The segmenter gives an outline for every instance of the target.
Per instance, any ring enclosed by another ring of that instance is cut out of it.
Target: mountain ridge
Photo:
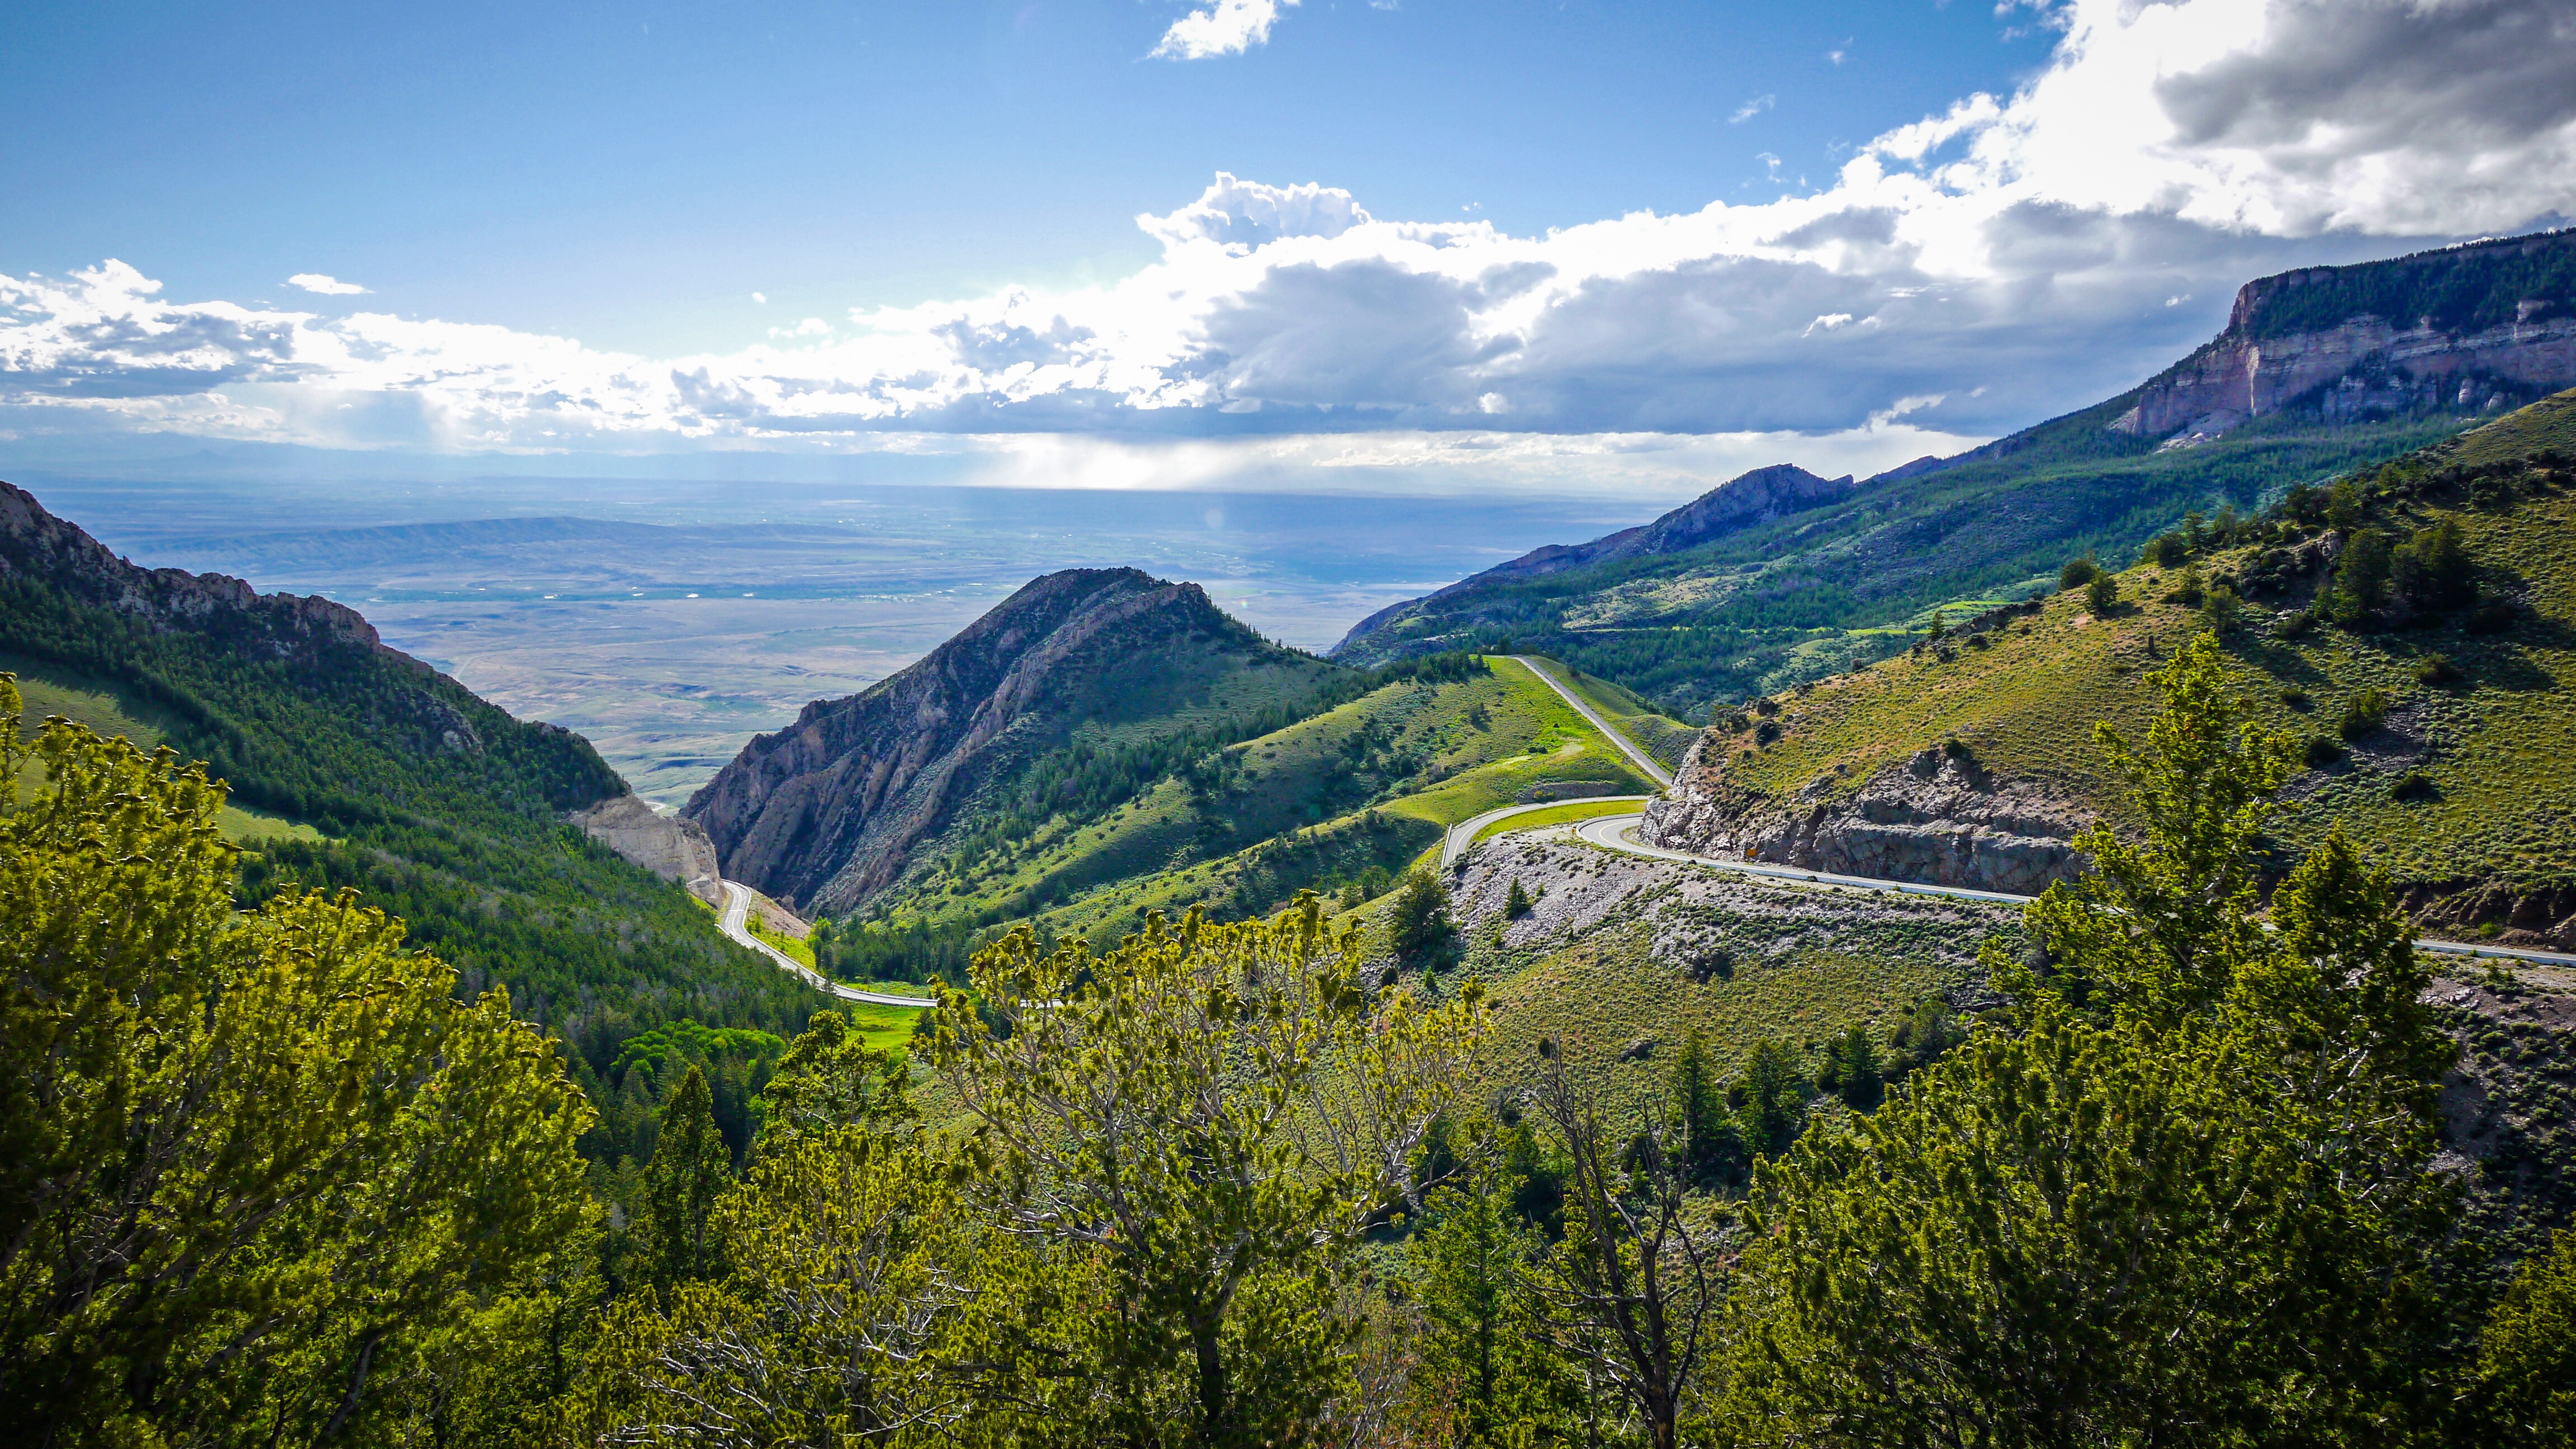
[[[1582,545],[1548,548],[1372,615],[1335,647],[1333,658],[1364,665],[1423,652],[1512,646],[1546,652],[1688,717],[1880,659],[1940,608],[1962,618],[2042,590],[2065,556],[2091,550],[2116,563],[2193,511],[2254,510],[2291,487],[2390,459],[2576,380],[2576,232],[2549,232],[2340,268],[2310,268],[2246,283],[2227,332],[2135,388],[1947,459],[1919,459],[1792,510],[1656,553],[1631,529]]]
[[[1120,707],[1092,699],[1097,681],[1150,660],[1167,670],[1158,687],[1206,685],[1228,671],[1221,658],[1241,659],[1245,669],[1312,676],[1328,666],[1268,643],[1217,608],[1197,584],[1165,582],[1132,568],[1064,570],[1035,579],[920,660],[855,696],[810,702],[786,728],[756,737],[683,808],[708,831],[728,875],[803,909],[839,912],[861,904],[904,874],[914,846],[937,832],[1010,755],[1032,754],[1081,723],[1112,723]]]

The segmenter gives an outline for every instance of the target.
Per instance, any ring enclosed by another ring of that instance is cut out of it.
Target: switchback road
[[[931,999],[868,991],[831,982],[751,933],[746,926],[751,894],[747,887],[731,880],[721,880],[727,900],[719,920],[719,930],[729,938],[764,955],[778,967],[838,999],[875,1004],[926,1008],[934,1004]]]
[[[1574,833],[1584,841],[1617,852],[1785,882],[1814,885],[1837,890],[1896,893],[1953,898],[2003,904],[2026,904],[2032,897],[2007,893],[1861,877],[1775,865],[1717,859],[1646,845],[1634,837],[1643,815],[1602,816],[1574,826]],[[2576,955],[2492,945],[2478,945],[2418,937],[2419,948],[2439,954],[2476,959],[2506,959],[2553,966],[2576,966]]]

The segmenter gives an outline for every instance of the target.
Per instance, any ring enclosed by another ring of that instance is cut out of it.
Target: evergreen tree
[[[563,1306],[563,1259],[578,1259],[593,1220],[574,1143],[593,1119],[555,1052],[512,1017],[503,992],[460,1002],[447,964],[404,947],[402,925],[343,896],[295,893],[236,911],[236,852],[217,828],[226,793],[201,770],[57,719],[24,744],[15,681],[0,673],[0,1440],[27,1445],[374,1442],[449,1428],[437,1405],[465,1394],[505,1421],[529,1381],[479,1374],[464,1346],[513,1335],[507,1325]]]
[[[1534,907],[1534,902],[1518,878],[1513,878],[1509,888],[1504,909],[1507,918],[1518,919],[1531,913]]]
[[[1864,1111],[1875,1109],[1882,1100],[1884,1083],[1877,1048],[1865,1029],[1854,1022],[1833,1045],[1836,1089],[1850,1107]]]
[[[1413,1189],[1411,1165],[1460,1088],[1485,1014],[1474,982],[1449,1005],[1430,1010],[1409,994],[1362,991],[1357,932],[1327,933],[1320,904],[1310,893],[1277,918],[1217,926],[1194,909],[1174,929],[1157,913],[1104,958],[1076,939],[1049,951],[1024,927],[975,957],[974,994],[944,993],[931,1046],[944,1084],[974,1125],[973,1209],[1098,1280],[1066,1331],[1094,1419],[1055,1423],[1045,1441],[1227,1445],[1306,1442],[1347,1374],[1350,1321],[1336,1282],[1366,1228]]]
[[[2429,1294],[2430,1250],[2444,1232],[2444,1192],[2430,1177],[2435,1091],[2451,1052],[2421,997],[2428,979],[2389,883],[2336,834],[2299,865],[2273,897],[2271,932],[2258,924],[2250,845],[2285,766],[2286,742],[2239,724],[2215,641],[2202,635],[2155,678],[2166,705],[2138,753],[2104,730],[2142,836],[2087,835],[2097,872],[2033,903],[2028,924],[2053,961],[2046,977],[1994,962],[2018,1001],[2012,1030],[1983,1029],[1855,1131],[1808,1143],[1769,1166],[1756,1188],[1732,1362],[1729,1418],[1745,1443],[1975,1441],[1987,1444],[2396,1442],[2438,1420],[2449,1400],[2436,1361],[2445,1315]]]
[[[2117,605],[2119,598],[2117,579],[2111,573],[2098,571],[2089,580],[2087,586],[2087,604],[2089,611],[2097,617],[2107,617]]]
[[[1387,914],[1388,943],[1399,957],[1408,963],[1436,967],[1446,963],[1458,934],[1447,889],[1431,871],[1420,869],[1407,873]]]
[[[1771,1039],[1757,1042],[1747,1057],[1744,1073],[1736,1090],[1742,1095],[1739,1118],[1743,1138],[1752,1152],[1774,1155],[1785,1150],[1796,1137],[1803,1120],[1802,1110],[1808,1085],[1798,1054],[1788,1043]]]
[[[2550,1251],[2527,1260],[2488,1322],[2481,1340],[2480,1393],[2485,1443],[2532,1449],[2576,1443],[2576,1229],[2562,1229],[2556,1234]]]
[[[1695,1028],[1687,1036],[1671,1073],[1670,1091],[1679,1122],[1682,1156],[1686,1172],[1693,1185],[1718,1188],[1739,1181],[1747,1163],[1743,1134],[1726,1107],[1725,1094],[1710,1063],[1703,1035]]]
[[[1414,1418],[1435,1434],[1446,1420],[1445,1441],[1467,1446],[1519,1444],[1561,1433],[1576,1394],[1566,1363],[1548,1351],[1522,1277],[1540,1245],[1531,1229],[1515,1217],[1506,1186],[1489,1169],[1431,1195],[1428,1223],[1406,1246],[1407,1275],[1424,1325],[1415,1345],[1419,1360],[1410,1385]]]
[[[715,1276],[718,1256],[707,1226],[717,1203],[733,1179],[731,1154],[715,1122],[711,1089],[699,1067],[692,1063],[662,1110],[654,1151],[645,1169],[644,1250],[639,1279],[666,1294],[680,1284]]]

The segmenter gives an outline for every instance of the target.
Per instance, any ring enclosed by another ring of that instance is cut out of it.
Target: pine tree
[[[719,1198],[733,1180],[731,1156],[714,1119],[712,1094],[702,1071],[693,1063],[661,1112],[655,1149],[645,1171],[645,1250],[638,1278],[667,1293],[680,1284],[715,1277],[717,1255],[708,1232],[708,1221]]]
[[[1505,913],[1508,918],[1518,919],[1529,914],[1534,907],[1534,903],[1519,879],[1515,878],[1511,883],[1505,904]]]
[[[1877,1048],[1865,1029],[1856,1022],[1847,1028],[1835,1046],[1837,1090],[1850,1106],[1863,1111],[1875,1109],[1883,1098],[1883,1075]]]
[[[1703,1035],[1695,1029],[1689,1033],[1673,1068],[1670,1085],[1673,1107],[1679,1118],[1681,1146],[1686,1173],[1695,1186],[1715,1187],[1739,1180],[1746,1162],[1743,1135],[1726,1109],[1725,1094],[1710,1063]]]
[[[1542,1440],[1565,1419],[1574,1393],[1567,1365],[1547,1351],[1521,1276],[1539,1247],[1535,1232],[1515,1218],[1505,1186],[1489,1171],[1432,1195],[1429,1225],[1407,1245],[1406,1262],[1424,1328],[1415,1346],[1420,1359],[1412,1383],[1417,1415],[1450,1417],[1450,1441],[1471,1447]]]
[[[1802,1122],[1802,1108],[1808,1084],[1795,1051],[1785,1042],[1767,1039],[1756,1044],[1748,1056],[1740,1088],[1744,1098],[1739,1114],[1742,1134],[1752,1152],[1779,1154],[1795,1139]]]

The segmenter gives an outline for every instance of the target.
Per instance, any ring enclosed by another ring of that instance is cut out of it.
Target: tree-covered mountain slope
[[[2576,383],[2576,233],[2557,232],[2342,268],[2313,268],[2248,284],[2222,336],[2137,389],[1948,460],[1923,460],[1851,485],[1773,467],[1732,480],[1653,524],[1572,548],[1550,547],[1369,618],[1336,647],[1333,657],[1365,665],[1418,652],[1514,645],[1540,649],[1688,717],[1881,657],[1934,607],[1967,613],[2040,590],[2066,556],[2090,551],[2118,563],[2191,511],[2252,510],[2289,488],[2412,451],[2493,413]]]
[[[1711,723],[1671,792],[1651,808],[1648,835],[1666,846],[1898,878],[2031,890],[2081,865],[2065,842],[2082,823],[2120,805],[2091,734],[2100,719],[2135,737],[2153,704],[2145,678],[2189,635],[2212,626],[2245,678],[2254,720],[2308,740],[2308,763],[2273,834],[2284,866],[2338,825],[2388,868],[2429,929],[2507,942],[2573,948],[2576,941],[2576,604],[2576,392],[2571,390],[2444,442],[2292,495],[2264,517],[2195,522],[2154,541],[2134,568],[1986,615],[1956,634],[1916,636],[1909,653],[1843,677],[1783,692]]]
[[[49,712],[199,761],[232,792],[227,831],[248,845],[242,890],[254,902],[296,885],[345,886],[408,923],[410,938],[455,965],[466,992],[507,984],[515,1013],[560,1034],[579,1049],[585,1074],[607,1069],[627,1039],[678,1020],[776,1030],[799,1028],[819,998],[719,936],[703,906],[560,822],[563,813],[626,794],[625,786],[578,735],[515,719],[418,661],[384,646],[361,615],[321,598],[259,594],[237,578],[141,568],[121,559],[22,491],[0,484],[0,668],[19,674],[32,722]]]
[[[1649,789],[1608,741],[1519,661],[1432,655],[1365,672],[1269,644],[1215,608],[1195,585],[1163,583],[1133,570],[1076,570],[1040,578],[926,658],[859,696],[810,705],[793,727],[757,740],[689,806],[722,853],[726,874],[844,922],[815,949],[861,975],[893,931],[913,941],[883,965],[907,976],[922,968],[921,932],[951,940],[947,961],[970,933],[1033,917],[1056,933],[1128,929],[1143,910],[1204,902],[1232,916],[1265,912],[1307,887],[1383,886],[1456,822],[1502,803]],[[1663,739],[1683,729],[1623,701],[1631,727]]]

